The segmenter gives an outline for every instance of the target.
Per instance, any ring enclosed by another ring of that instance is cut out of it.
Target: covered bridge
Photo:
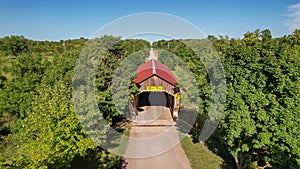
[[[140,107],[147,106],[164,106],[170,108],[170,111],[174,120],[178,117],[178,113],[180,104],[180,92],[176,79],[174,75],[167,66],[152,58],[148,61],[140,65],[136,70],[137,76],[134,80],[134,84],[135,83],[139,89],[139,93],[134,96],[134,100],[133,105],[134,111],[138,111]]]

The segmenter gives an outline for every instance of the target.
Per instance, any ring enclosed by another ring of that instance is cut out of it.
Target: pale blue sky
[[[274,37],[282,36],[292,33],[295,28],[300,28],[300,0],[235,0],[229,1],[221,0],[197,1],[153,0],[155,1],[133,0],[113,0],[102,2],[100,0],[88,1],[80,1],[74,0],[70,1],[48,0],[7,0],[5,1],[0,1],[0,37],[12,35],[22,35],[28,38],[38,40],[51,40],[72,39],[82,37],[88,38],[96,32],[102,26],[114,20],[127,15],[144,12],[159,12],[172,14],[187,20],[197,26],[205,35],[212,34],[216,36],[221,35],[227,35],[234,38],[241,37],[248,31],[254,31],[257,29],[270,29]]]

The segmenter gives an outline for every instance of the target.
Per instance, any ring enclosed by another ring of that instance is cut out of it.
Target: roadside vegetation
[[[167,41],[163,40],[153,44],[154,48],[163,49],[174,54],[178,57],[183,60],[193,73],[197,82],[199,94],[199,108],[198,113],[201,118],[197,118],[199,124],[210,116],[215,114],[209,111],[209,105],[214,98],[210,98],[211,90],[210,81],[217,82],[220,76],[219,72],[214,72],[204,66],[202,61],[206,62],[206,60],[213,62],[216,55],[221,59],[225,73],[227,91],[226,92],[226,98],[220,98],[219,102],[224,102],[224,111],[219,125],[213,136],[219,140],[221,144],[225,146],[234,160],[238,169],[245,169],[251,167],[257,168],[262,167],[279,169],[283,168],[296,169],[300,167],[300,108],[300,81],[299,77],[300,69],[300,30],[295,30],[293,34],[277,38],[273,38],[269,30],[257,31],[245,33],[243,38],[239,39],[231,39],[225,36],[216,37],[210,36],[206,39],[173,40]],[[207,41],[208,39],[212,43],[213,49]],[[192,46],[193,51],[188,45]],[[213,90],[219,90],[218,87]]]
[[[211,81],[218,82],[219,72],[212,72],[206,68],[195,50],[207,54],[206,58],[213,58],[217,55],[221,59],[225,73],[227,93],[225,98],[220,98],[224,105],[224,112],[217,129],[209,140],[205,144],[196,142],[200,132],[188,132],[192,137],[186,137],[183,141],[183,146],[194,167],[201,166],[213,168],[231,168],[244,169],[251,168],[296,169],[300,168],[300,69],[300,30],[295,30],[292,34],[277,38],[273,38],[269,30],[257,31],[245,33],[243,38],[237,39],[231,39],[225,36],[209,36],[205,39],[198,39],[159,41],[152,44],[155,49],[163,51],[166,58],[165,63],[175,61],[172,56],[178,57],[178,64],[184,64],[195,78],[195,85],[190,85],[193,81],[189,82],[185,77],[181,77],[187,92],[183,99],[187,109],[193,109],[198,105],[196,113],[197,119],[191,123],[198,122],[200,131],[204,121],[209,117],[209,106],[212,100],[211,95]],[[74,106],[72,94],[72,81],[76,61],[86,42],[97,49],[107,49],[95,76],[95,100],[109,126],[115,126],[124,120],[124,115],[120,109],[116,109],[111,94],[111,83],[114,72],[123,61],[130,55],[139,51],[138,55],[147,55],[147,50],[151,47],[150,43],[144,40],[122,40],[118,37],[106,36],[88,41],[83,38],[71,40],[62,40],[57,42],[29,40],[21,36],[0,37],[0,168],[7,169],[41,168],[62,169],[79,167],[79,162],[87,168],[112,169],[121,167],[122,158],[103,149],[91,139],[89,134],[81,124]],[[175,75],[185,74],[186,70],[174,66]],[[76,87],[84,87],[84,81],[78,80]],[[86,60],[91,62],[95,61],[88,53]],[[107,133],[96,133],[101,138],[105,137]],[[117,103],[124,107],[126,103],[121,100]],[[97,130],[95,125],[91,124],[89,128]],[[81,76],[85,77],[89,72],[82,72]],[[198,88],[197,96],[191,93]],[[193,51],[186,44],[194,45]],[[108,140],[102,139],[101,143],[105,144]],[[95,120],[95,115],[87,117]],[[138,64],[142,59],[135,59]],[[207,44],[208,39],[213,46]],[[214,78],[210,80],[208,73]]]

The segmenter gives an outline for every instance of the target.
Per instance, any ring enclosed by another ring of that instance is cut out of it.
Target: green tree
[[[279,44],[276,39],[271,39],[269,31],[263,31],[261,35],[262,39],[260,41],[258,31],[252,33],[248,32],[242,41],[233,41],[230,50],[225,57],[226,59],[225,64],[228,89],[226,108],[221,128],[223,137],[231,153],[235,158],[238,168],[247,168],[251,162],[259,161],[259,165],[264,165],[268,163],[274,168],[298,168],[297,159],[299,159],[299,151],[296,147],[300,146],[297,141],[299,134],[297,129],[286,123],[291,123],[291,117],[294,117],[295,126],[299,125],[298,110],[294,108],[298,106],[297,97],[299,90],[294,88],[300,82],[294,78],[298,76],[294,73],[298,66],[295,61],[299,59],[294,54],[297,50],[290,48],[287,55],[280,52],[282,47],[286,48],[286,44],[283,43]],[[283,154],[287,157],[293,158],[283,158]],[[282,152],[278,151],[281,146]],[[288,163],[283,161],[289,161]]]
[[[234,158],[239,169],[246,168],[255,163],[260,166],[270,165],[274,168],[299,168],[299,124],[299,91],[299,50],[300,46],[299,42],[300,36],[299,30],[295,30],[293,34],[279,38],[272,38],[271,32],[268,30],[261,31],[257,30],[253,32],[247,32],[242,39],[231,39],[221,36],[218,38],[211,36],[207,37],[213,44],[218,54],[222,60],[225,71],[227,90],[225,109],[218,131],[215,132],[215,137],[220,139],[227,148]],[[218,70],[212,71],[209,63],[213,63],[215,53],[209,46],[203,45],[205,40],[184,40],[182,41],[191,45],[193,50],[206,59],[199,60],[195,54],[182,43],[173,40],[167,41],[162,40],[153,44],[155,48],[163,48],[175,54],[181,58],[192,71],[197,80],[200,100],[200,114],[204,115],[208,112],[208,108],[211,103],[209,81],[214,83],[218,82],[219,75]],[[200,62],[206,63],[205,69]],[[209,77],[204,73],[206,68]],[[217,85],[216,90],[219,90]],[[204,57],[207,55],[211,57]]]
[[[9,114],[18,118],[22,118],[26,116],[26,111],[30,108],[32,100],[32,95],[38,85],[41,81],[45,70],[45,66],[43,63],[43,58],[39,55],[33,55],[23,54],[19,56],[19,57],[12,61],[9,71],[12,77],[13,78],[4,82],[3,90],[2,91],[0,105],[0,111],[9,113]]]
[[[30,40],[26,39],[22,36],[11,36],[9,37],[5,37],[1,39],[0,40],[0,50],[4,52],[5,54],[6,55],[17,56],[21,54],[21,53],[25,53],[29,52],[30,48],[29,47]]]
[[[53,88],[42,84],[39,88],[36,95],[35,94],[31,110],[27,117],[22,121],[20,131],[13,136],[12,141],[14,145],[14,149],[6,149],[6,151],[4,165],[15,168],[60,168],[69,166],[71,160],[78,154],[82,156],[85,155],[86,150],[90,148],[94,148],[95,144],[88,138],[82,129],[78,121],[72,105],[70,89],[66,83],[62,81],[58,81]]]

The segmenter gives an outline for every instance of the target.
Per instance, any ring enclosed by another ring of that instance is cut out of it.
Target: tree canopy
[[[299,128],[300,122],[300,109],[299,105],[300,101],[299,75],[300,69],[299,41],[300,37],[299,30],[295,30],[293,34],[279,38],[272,38],[271,32],[268,30],[261,31],[257,30],[253,32],[246,32],[243,39],[231,39],[221,36],[217,38],[211,35],[207,39],[211,41],[218,54],[221,59],[225,72],[227,90],[225,108],[219,127],[215,134],[226,146],[234,158],[239,169],[243,169],[252,165],[261,166],[270,166],[273,168],[300,168],[300,152],[299,148],[300,132]],[[209,90],[211,86],[211,78],[207,76],[208,69],[204,67],[198,56],[185,45],[186,40],[170,41],[160,41],[154,44],[158,48],[160,47],[175,54],[184,61],[185,61],[196,77],[199,90],[200,104],[200,115],[208,113],[207,107],[211,102]],[[193,42],[193,45],[199,46],[198,50],[209,50],[208,46],[203,43],[204,40],[187,40]]]
[[[82,105],[74,106],[74,95],[78,94],[88,102],[95,102],[109,127],[123,120],[126,116],[128,93],[122,91],[137,92],[131,82],[137,65],[143,62],[151,46],[149,42],[137,39],[123,40],[119,37],[106,36],[90,40],[85,39],[63,40],[57,42],[29,40],[21,36],[0,37],[0,168],[72,168],[77,161],[93,161],[93,167],[100,168],[120,168],[121,158],[103,149],[93,138],[102,138],[100,142],[105,142],[106,132],[97,132],[107,126],[101,126],[97,122],[99,116],[94,112],[90,112],[91,107]],[[277,169],[285,168],[294,169],[300,169],[300,30],[295,30],[292,34],[281,37],[274,38],[269,30],[257,31],[245,33],[243,38],[235,39],[224,36],[217,37],[210,35],[205,39],[161,40],[153,43],[152,47],[158,51],[160,61],[167,65],[182,80],[186,90],[198,93],[187,93],[183,100],[186,105],[198,105],[198,122],[202,123],[201,119],[210,118],[213,122],[218,116],[209,106],[214,102],[223,103],[218,105],[216,109],[224,108],[220,123],[213,136],[219,139],[231,154],[239,169],[262,166]],[[225,75],[226,84],[222,84],[220,71],[212,66],[217,57],[221,60]],[[82,68],[92,66],[94,71],[80,72],[74,76],[74,68],[79,61],[83,61]],[[212,98],[212,92],[224,90],[223,85],[227,86],[226,97]],[[96,94],[92,98],[85,92],[91,90]],[[195,80],[186,77],[187,73],[193,75]],[[92,86],[86,86],[90,81],[94,82]],[[71,92],[78,87],[78,93]]]

